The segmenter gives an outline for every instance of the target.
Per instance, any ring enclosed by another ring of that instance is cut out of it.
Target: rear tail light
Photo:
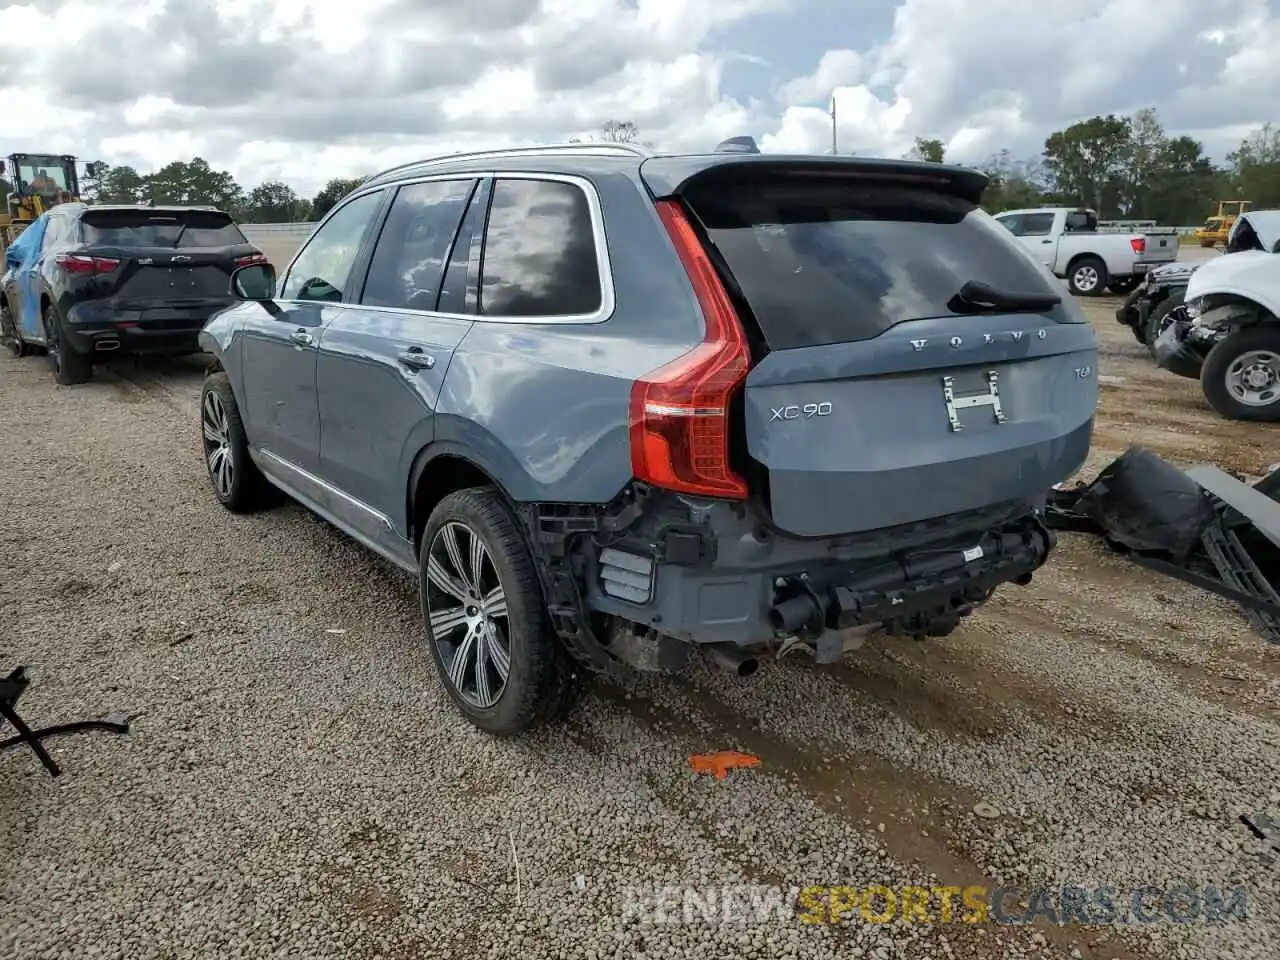
[[[636,381],[631,390],[629,423],[632,470],[636,479],[664,489],[726,499],[744,499],[748,492],[746,483],[730,467],[730,401],[750,370],[750,356],[743,328],[725,288],[679,203],[666,200],[657,202],[657,212],[690,279],[705,322],[704,341],[689,352]]]
[[[1132,249],[1135,254],[1141,254],[1145,252],[1146,245],[1146,241],[1144,237],[1131,237],[1130,242]]]
[[[236,258],[234,262],[236,267],[241,267],[256,264],[260,264],[268,262],[267,256],[259,251],[254,253]]]
[[[121,260],[104,257],[94,257],[86,255],[62,253],[56,256],[55,260],[58,266],[70,273],[82,275],[93,275],[109,273],[119,266]]]

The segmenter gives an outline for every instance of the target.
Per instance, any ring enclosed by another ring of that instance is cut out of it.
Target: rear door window
[[[541,179],[498,178],[495,182],[483,249],[479,310],[481,315],[528,318],[589,316],[602,305],[602,286],[589,204],[583,188],[571,182]]]
[[[152,211],[140,209],[132,210],[86,211],[82,221],[85,241],[96,246],[134,247],[215,248],[246,244],[247,240],[232,218],[228,214],[211,211]]]
[[[694,186],[685,196],[721,256],[772,350],[864,340],[909,320],[963,315],[964,307],[952,301],[965,283],[976,280],[1008,293],[1059,294],[1006,229],[969,201],[920,187],[862,179],[756,178]]]
[[[369,305],[435,311],[445,267],[456,231],[475,183],[473,179],[431,181],[406,185],[397,192],[373,253],[361,303]]]

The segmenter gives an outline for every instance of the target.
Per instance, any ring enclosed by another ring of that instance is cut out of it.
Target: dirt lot
[[[961,631],[941,642],[876,641],[829,670],[790,658],[743,682],[699,667],[683,678],[598,688],[568,725],[522,742],[492,742],[455,718],[422,650],[413,583],[296,506],[245,519],[226,515],[209,495],[197,445],[198,371],[191,367],[114,368],[86,387],[55,390],[41,360],[1,358],[0,373],[0,668],[27,663],[35,682],[21,706],[36,725],[120,711],[137,715],[131,737],[91,734],[49,741],[66,775],[51,781],[25,751],[0,753],[0,956],[29,960],[60,957],[178,958],[669,957],[942,958],[1052,957],[1240,960],[1278,955],[1280,866],[1265,864],[1237,817],[1280,804],[1280,659],[1231,606],[1125,564],[1082,537],[1070,537],[1030,587],[1007,587]],[[1115,887],[1122,911],[1136,887],[1246,887],[1247,921],[1090,925],[868,923],[856,910],[840,925],[807,925],[794,918],[666,923],[636,907],[634,885],[889,886]],[[1087,305],[1102,340],[1102,400],[1090,473],[1136,441],[1185,464],[1206,459],[1253,473],[1280,458],[1277,429],[1221,422],[1202,402],[1197,384],[1159,373],[1102,300]],[[688,755],[728,747],[758,754],[763,765],[720,782],[690,773]]]

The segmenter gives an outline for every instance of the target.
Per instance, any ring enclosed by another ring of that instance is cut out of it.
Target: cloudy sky
[[[247,187],[278,177],[309,196],[330,176],[361,174],[421,155],[585,135],[609,118],[635,121],[645,139],[666,150],[708,147],[727,136],[752,133],[766,150],[827,151],[831,143],[830,98],[835,91],[841,151],[898,156],[919,136],[941,137],[956,160],[977,161],[1005,146],[1026,157],[1038,152],[1047,133],[1089,115],[1156,106],[1172,132],[1193,134],[1220,158],[1252,128],[1280,117],[1274,98],[1280,78],[1280,0],[127,0],[0,0],[0,152],[47,151],[134,165],[144,172],[197,154],[234,174]]]

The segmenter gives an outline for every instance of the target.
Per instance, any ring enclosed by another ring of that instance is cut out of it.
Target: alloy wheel
[[[206,393],[202,406],[202,438],[206,461],[212,482],[219,497],[225,500],[231,496],[234,479],[234,465],[232,459],[229,422],[225,408],[217,393],[211,390]]]
[[[1251,350],[1240,355],[1228,366],[1225,376],[1225,385],[1229,394],[1239,402],[1247,406],[1257,407],[1268,406],[1280,400],[1280,355],[1267,350]]]
[[[454,520],[445,523],[436,533],[428,549],[425,605],[432,639],[453,689],[466,703],[481,709],[491,708],[502,696],[510,670],[510,628],[506,594],[492,559],[480,535],[466,523]]]
[[[1097,288],[1100,279],[1097,271],[1094,267],[1085,265],[1075,270],[1074,281],[1076,288],[1083,292],[1091,292]]]

